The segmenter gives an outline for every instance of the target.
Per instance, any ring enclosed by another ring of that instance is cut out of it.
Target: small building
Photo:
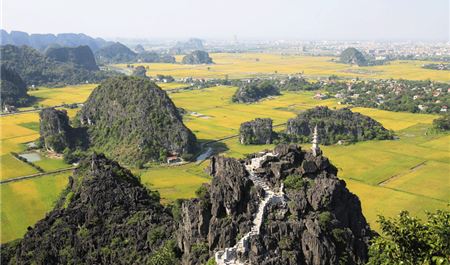
[[[328,96],[324,94],[320,93],[316,93],[313,98],[314,99],[319,100],[323,100],[328,98]]]
[[[445,105],[441,107],[440,112],[447,112],[448,108],[449,107]]]
[[[15,106],[9,105],[4,105],[3,110],[4,113],[12,113],[17,112],[17,108]]]
[[[167,164],[172,164],[181,163],[183,161],[180,157],[176,156],[171,156],[167,157]]]

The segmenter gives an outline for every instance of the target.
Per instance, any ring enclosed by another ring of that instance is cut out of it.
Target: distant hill
[[[310,142],[311,140],[314,128],[317,124],[320,143],[326,145],[334,144],[341,140],[348,142],[355,142],[376,139],[381,140],[388,139],[392,139],[392,133],[386,129],[377,121],[369,117],[359,113],[355,113],[346,108],[335,110],[329,109],[328,107],[320,106],[305,111],[301,113],[295,118],[288,120],[286,132],[293,142]]]
[[[50,34],[29,34],[25,32],[17,31],[12,31],[9,33],[4,30],[0,30],[1,37],[0,41],[1,45],[9,44],[19,46],[26,45],[42,51],[50,46],[75,47],[79,46],[86,45],[90,47],[92,51],[96,51],[101,48],[109,44],[109,42],[103,39],[99,38],[93,38],[84,34],[67,33],[57,34],[58,35]]]
[[[109,156],[123,163],[130,164],[142,164],[151,160],[160,160],[165,161],[165,156],[174,154],[187,157],[196,150],[196,139],[194,135],[183,123],[181,116],[174,104],[164,91],[154,83],[145,78],[135,77],[116,77],[105,81],[94,90],[78,114],[78,120],[87,127],[94,150],[104,152]]]
[[[350,64],[354,64],[360,66],[367,66],[369,60],[363,55],[364,54],[355,48],[351,47],[346,49],[341,53],[340,57],[340,61],[341,63]]]
[[[163,54],[155,52],[150,52],[147,51],[137,54],[136,58],[137,62],[152,63],[175,63],[176,61],[175,57],[169,54]]]
[[[187,55],[183,57],[182,62],[184,64],[211,64],[213,63],[212,58],[210,58],[208,53],[204,51],[196,50]]]
[[[1,96],[0,98],[1,102],[1,106],[8,105],[17,107],[26,105],[30,101],[31,97],[27,93],[27,88],[26,84],[19,75],[18,73],[2,64],[1,66],[1,76],[0,74],[1,79],[0,83],[1,91]]]
[[[99,50],[95,53],[95,57],[96,57],[98,63],[104,64],[111,63],[128,63],[134,61],[136,58],[137,54],[130,49],[126,46],[118,42],[109,45]]]
[[[174,47],[170,49],[170,53],[175,54],[184,54],[192,52],[196,50],[204,50],[203,41],[200,39],[196,38],[192,38],[185,42],[177,42],[175,46]]]
[[[67,63],[72,63],[85,69],[95,71],[99,70],[95,60],[94,55],[89,47],[90,46],[80,46],[76,47],[69,47],[51,48],[47,49],[45,55],[48,57],[60,62]]]
[[[87,82],[98,82],[112,75],[112,73],[101,71],[91,71],[72,63],[59,62],[42,54],[38,51],[28,46],[23,46],[5,45],[0,47],[2,58],[1,64],[16,71],[29,86],[34,85],[43,85],[52,86],[72,84],[78,84]]]
[[[241,85],[239,89],[235,93],[232,97],[232,102],[243,103],[255,102],[266,97],[271,96],[280,95],[280,91],[278,87],[277,87],[269,81],[253,81],[255,82],[248,83]]]

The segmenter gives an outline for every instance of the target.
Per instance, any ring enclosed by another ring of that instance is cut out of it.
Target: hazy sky
[[[108,0],[2,0],[2,28],[8,30],[19,30],[34,33],[56,33],[67,32],[84,33],[99,37],[185,38],[192,37],[232,39],[235,34],[239,39],[299,39],[398,40],[449,40],[449,0],[219,0],[130,0],[126,1]]]

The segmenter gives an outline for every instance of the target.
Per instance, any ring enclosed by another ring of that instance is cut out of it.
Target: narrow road
[[[28,110],[24,110],[10,113],[0,113],[0,117],[16,115],[27,113],[37,112],[43,109],[50,108],[60,108],[65,106],[67,104],[62,104],[64,105],[59,105],[44,107],[37,108]],[[70,103],[69,105],[73,104],[77,104],[78,105],[83,103]]]

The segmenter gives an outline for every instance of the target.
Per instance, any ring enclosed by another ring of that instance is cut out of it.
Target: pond
[[[19,154],[20,157],[27,159],[27,161],[32,162],[34,162],[42,160],[42,158],[40,154],[38,153],[32,152],[34,153],[29,153]]]

